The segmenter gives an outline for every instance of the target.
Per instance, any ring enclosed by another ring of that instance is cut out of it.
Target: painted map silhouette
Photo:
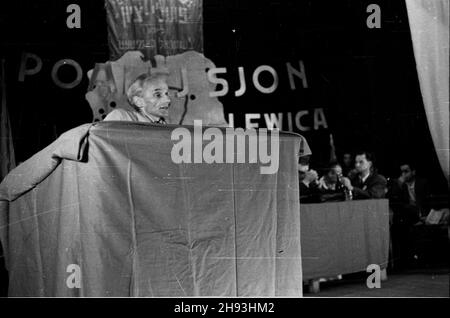
[[[97,63],[94,69],[87,72],[90,82],[86,96],[93,112],[93,121],[100,121],[105,118],[108,113],[117,108],[132,109],[127,100],[126,93],[129,86],[136,77],[142,74],[148,73],[152,74],[159,73],[167,74],[172,103],[171,104],[170,115],[166,122],[173,124],[179,124],[192,125],[194,120],[202,120],[203,125],[220,126],[228,126],[224,117],[223,106],[217,97],[211,98],[208,93],[215,90],[216,85],[209,82],[207,76],[207,71],[215,66],[213,62],[200,53],[193,51],[189,51],[181,54],[165,57],[158,54],[146,62],[142,53],[138,51],[129,51],[116,61],[108,61],[104,63]]]

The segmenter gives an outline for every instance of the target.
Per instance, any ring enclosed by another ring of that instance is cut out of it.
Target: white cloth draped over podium
[[[422,96],[429,127],[435,148],[443,171],[449,183],[449,162],[450,158],[449,153],[449,0],[406,0],[409,21],[416,63]]]

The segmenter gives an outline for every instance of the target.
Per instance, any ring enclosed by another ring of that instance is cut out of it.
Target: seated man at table
[[[348,178],[352,178],[356,172],[354,165],[354,160],[352,154],[349,152],[344,152],[342,158],[342,174],[343,176]]]
[[[401,174],[398,179],[393,182],[389,194],[391,205],[394,210],[394,223],[404,223],[412,225],[421,220],[425,220],[430,210],[429,201],[430,192],[428,183],[426,179],[416,176],[416,169],[414,164],[410,162],[406,162],[400,165]]]
[[[355,166],[358,174],[351,179],[344,180],[344,184],[347,188],[347,189],[353,193],[353,199],[367,199],[384,198],[387,191],[387,182],[384,176],[378,174],[374,164],[375,160],[374,156],[372,153],[365,151],[361,151],[356,153]]]
[[[298,166],[299,178],[300,203],[315,203],[320,202],[319,197],[320,193],[318,189],[318,185],[317,178],[318,180],[318,175],[316,171],[309,168],[309,160],[310,156],[304,156],[299,158]]]
[[[332,163],[327,168],[324,175],[320,178],[318,184],[318,188],[320,192],[320,201],[324,202],[327,201],[341,201],[345,200],[345,195],[344,186],[341,181],[341,179],[346,177],[342,177],[342,167],[337,163]]]
[[[446,248],[441,245],[439,236],[445,226],[445,208],[448,207],[448,195],[446,200],[436,200],[440,196],[433,196],[430,192],[430,185],[426,179],[417,175],[415,164],[410,160],[405,160],[400,166],[400,176],[392,182],[389,194],[390,205],[393,212],[393,220],[391,230],[393,252],[397,261],[396,267],[423,266],[428,261],[426,256],[430,255],[434,252],[442,253]]]
[[[166,76],[161,74],[150,75],[148,74],[143,74],[136,78],[127,91],[127,95],[128,101],[134,110],[130,111],[123,109],[116,109],[108,114],[104,120],[107,121],[129,121],[166,124],[165,118],[169,116],[170,99],[168,86],[166,82]]]

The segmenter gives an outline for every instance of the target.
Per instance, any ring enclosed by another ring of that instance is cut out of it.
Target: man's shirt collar
[[[148,118],[151,122],[151,123],[166,124],[166,122],[164,118],[162,117],[159,118],[150,114],[145,113],[142,111],[139,112],[143,115],[143,116]]]
[[[361,177],[361,179],[362,183],[366,183],[364,182],[368,179],[367,178],[372,174],[371,173],[367,174],[365,177]]]

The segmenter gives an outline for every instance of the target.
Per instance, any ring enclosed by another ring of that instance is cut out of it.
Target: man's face
[[[400,167],[401,173],[403,177],[406,182],[409,182],[413,180],[415,176],[415,171],[412,170],[409,166],[410,165],[403,165]]]
[[[366,159],[365,153],[361,155],[357,155],[355,159],[355,167],[358,172],[361,173],[365,172],[370,171],[370,170],[372,163]]]
[[[303,172],[305,172],[309,170],[309,165],[304,165],[300,163],[298,165],[298,171]]]
[[[352,162],[352,158],[351,154],[347,154],[349,153],[343,155],[343,164],[348,167],[350,167],[350,166]]]
[[[338,176],[334,168],[332,169],[330,169],[327,175],[329,182],[334,184],[337,183],[338,179]]]
[[[149,84],[143,92],[142,98],[144,102],[143,111],[148,114],[158,117],[162,117],[167,118],[169,114],[169,110],[170,102],[168,86],[163,80],[159,80],[159,81]]]
[[[336,166],[334,166],[333,169],[335,173],[338,178],[342,177],[343,173],[342,171],[342,167],[338,165]]]
[[[309,156],[303,156],[299,158],[298,163],[298,171],[303,173],[309,170]]]

